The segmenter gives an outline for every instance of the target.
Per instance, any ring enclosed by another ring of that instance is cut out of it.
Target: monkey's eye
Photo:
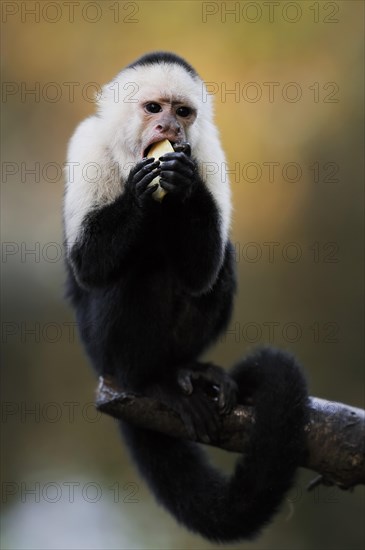
[[[176,112],[178,116],[183,117],[188,117],[192,112],[192,111],[189,107],[181,106],[183,107],[179,107]]]
[[[145,105],[146,112],[147,111],[151,113],[157,113],[161,111],[162,110],[160,105],[156,103],[149,103]]]

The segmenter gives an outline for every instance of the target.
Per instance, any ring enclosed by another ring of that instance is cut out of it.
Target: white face
[[[196,119],[197,113],[195,108],[189,103],[174,99],[159,97],[155,99],[148,99],[142,102],[138,105],[139,113],[141,120],[141,134],[140,138],[141,146],[141,157],[145,157],[151,145],[162,140],[166,139],[170,141],[172,145],[188,141],[188,131]]]

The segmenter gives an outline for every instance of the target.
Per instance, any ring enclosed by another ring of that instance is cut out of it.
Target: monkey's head
[[[184,142],[190,142],[192,153],[198,159],[201,155],[201,142],[208,140],[212,132],[212,115],[211,100],[207,93],[203,82],[193,68],[184,60],[174,54],[162,52],[155,52],[142,57],[128,66],[103,88],[102,96],[99,102],[99,114],[105,121],[105,127],[113,130],[114,153],[128,151],[134,162],[146,156],[151,145],[166,138],[174,145]]]

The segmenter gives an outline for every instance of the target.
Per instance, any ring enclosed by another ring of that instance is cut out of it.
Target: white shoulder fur
[[[64,211],[66,239],[68,246],[72,246],[77,239],[84,219],[89,212],[113,201],[121,193],[120,176],[117,163],[113,162],[108,146],[108,141],[102,134],[100,120],[97,116],[92,116],[83,121],[77,128],[69,143],[66,167],[66,187]]]
[[[82,229],[82,223],[86,215],[93,210],[112,202],[122,191],[121,181],[125,181],[132,166],[139,160],[138,155],[139,147],[135,137],[139,135],[139,119],[133,106],[147,97],[151,99],[167,93],[174,97],[188,97],[197,110],[198,115],[187,136],[194,157],[198,162],[200,174],[214,198],[220,211],[223,243],[227,240],[230,226],[231,206],[229,180],[226,171],[226,160],[213,119],[211,99],[205,92],[204,83],[198,78],[194,78],[183,68],[174,64],[159,64],[123,70],[116,78],[104,87],[97,115],[88,118],[81,123],[70,140],[66,166],[66,188],[64,214],[66,239],[68,247],[72,246],[78,238]]]

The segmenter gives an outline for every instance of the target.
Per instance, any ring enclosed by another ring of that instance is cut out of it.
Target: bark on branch
[[[358,484],[365,484],[365,411],[344,404],[311,397],[309,406],[310,410],[310,421],[306,429],[309,455],[306,460],[303,460],[302,466],[318,472],[319,476],[313,483],[312,487],[320,483],[336,485],[344,489],[348,489]],[[157,431],[177,438],[188,439],[184,424],[176,413],[157,401],[143,396],[125,392],[114,386],[112,381],[101,377],[96,396],[96,406],[98,410],[119,419],[125,420],[141,427]],[[214,445],[229,451],[244,452],[245,446],[249,444],[248,429],[254,421],[254,407],[238,405],[232,413],[222,418],[219,444]]]

